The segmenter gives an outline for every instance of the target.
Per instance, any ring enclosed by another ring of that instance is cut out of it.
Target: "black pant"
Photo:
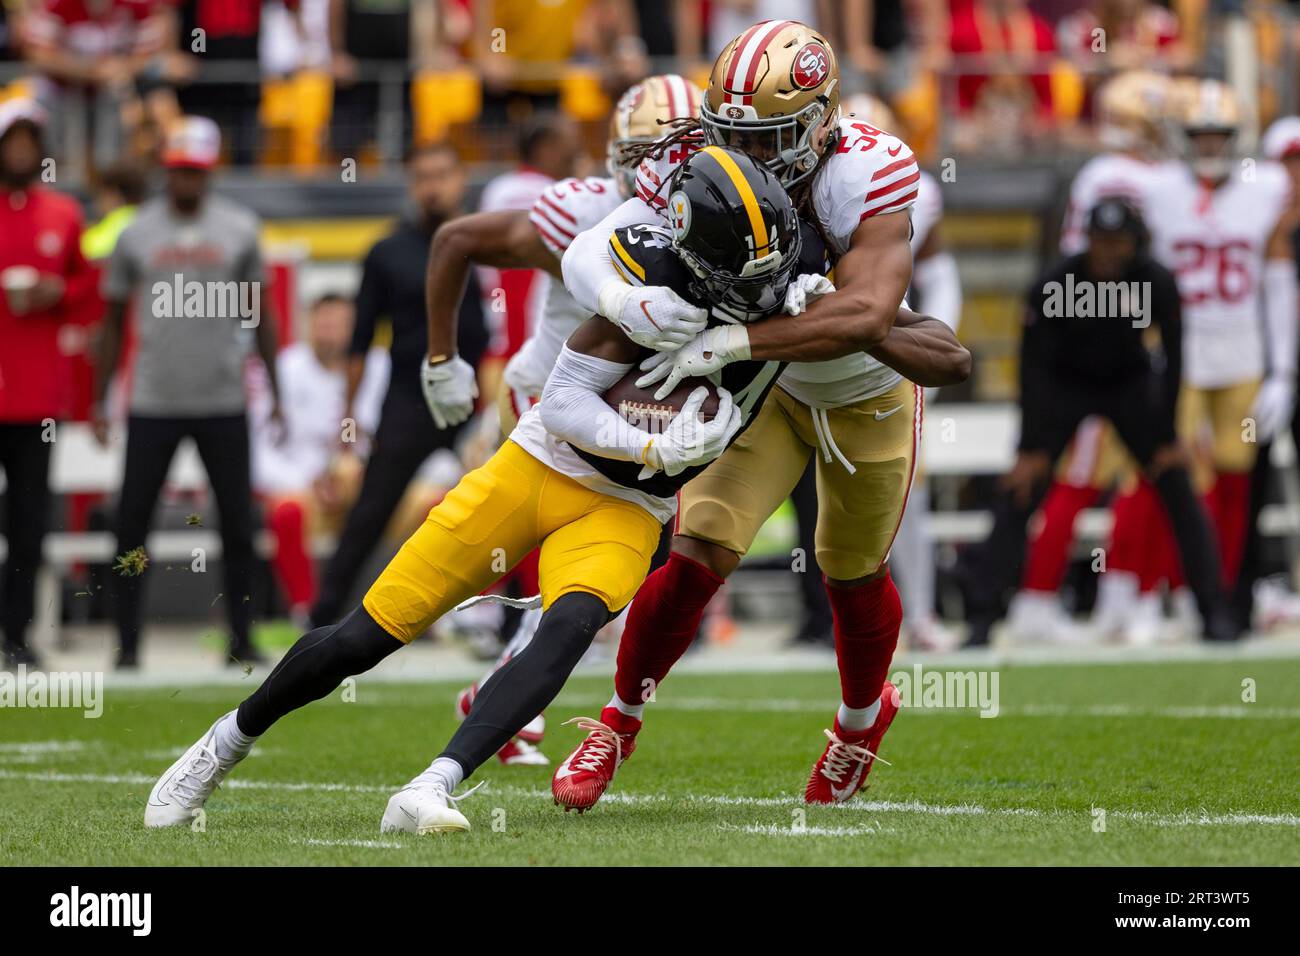
[[[1170,413],[1162,409],[1151,378],[1145,374],[1112,382],[1080,383],[1058,378],[1041,447],[1055,464],[1084,418],[1094,414],[1108,418],[1139,465],[1148,469],[1157,449],[1175,440]],[[987,635],[987,625],[1001,614],[1005,593],[1019,583],[1026,545],[1026,525],[1041,502],[1051,481],[1043,480],[1026,501],[1018,501],[1010,491],[1000,491],[993,505],[994,527],[968,564],[970,584],[967,613],[976,640]],[[1218,553],[1209,520],[1193,491],[1185,468],[1167,468],[1155,481],[1155,487],[1170,517],[1186,577],[1207,625],[1223,611]]]
[[[219,514],[224,575],[223,595],[231,634],[231,651],[241,651],[249,647],[250,600],[253,566],[253,525],[248,426],[245,414],[209,417],[129,417],[126,458],[117,516],[117,555],[144,545],[157,500],[171,462],[183,437],[194,439],[215,496]],[[134,654],[139,644],[142,576],[115,573],[116,613],[122,652]]]
[[[8,553],[5,563],[0,601],[0,619],[6,644],[15,648],[25,645],[26,630],[33,618],[36,575],[41,561],[42,541],[47,529],[49,505],[49,474],[51,443],[43,439],[44,426],[38,423],[0,423],[0,465],[6,476],[6,534]]]
[[[362,566],[373,551],[409,484],[421,465],[435,450],[452,447],[460,427],[438,430],[422,400],[412,401],[404,397],[395,400],[390,397],[384,407],[358,497],[346,520],[335,551],[324,573],[318,599],[310,614],[314,628],[335,623],[341,615]]]

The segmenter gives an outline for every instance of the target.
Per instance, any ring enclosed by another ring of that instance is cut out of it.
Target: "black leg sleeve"
[[[470,712],[440,756],[457,760],[468,777],[553,701],[591,643],[596,633],[611,617],[600,598],[586,592],[571,592],[558,598],[543,616],[535,636],[526,648],[493,674],[479,689]]]
[[[237,719],[239,730],[249,736],[260,736],[276,721],[291,712],[334,691],[345,678],[365,672],[405,645],[384,630],[362,607],[358,607],[340,623],[312,630],[299,639],[280,661],[259,688],[239,705]]]

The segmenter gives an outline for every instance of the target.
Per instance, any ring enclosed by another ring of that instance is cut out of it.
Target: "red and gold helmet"
[[[1172,84],[1168,77],[1151,71],[1130,70],[1109,79],[1097,94],[1098,135],[1102,146],[1108,149],[1138,152],[1150,156],[1157,156],[1166,151],[1166,132],[1168,114],[1172,106]]]
[[[633,194],[637,161],[628,155],[629,147],[654,141],[672,131],[665,126],[673,120],[698,117],[703,93],[698,86],[678,74],[663,74],[649,77],[628,89],[619,100],[610,120],[607,164],[610,175],[616,180],[621,194],[628,198]]]
[[[1221,180],[1229,175],[1239,159],[1244,115],[1238,99],[1232,88],[1219,80],[1185,78],[1176,82],[1174,89],[1174,136],[1182,157],[1199,177],[1214,181]]]
[[[812,28],[793,20],[769,20],[754,25],[728,44],[715,62],[701,112],[701,125],[712,144],[738,148],[765,162],[788,186],[812,174],[838,120],[839,94],[839,71],[829,40]]]

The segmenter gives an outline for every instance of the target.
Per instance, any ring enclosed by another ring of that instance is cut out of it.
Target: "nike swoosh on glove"
[[[657,350],[677,349],[706,328],[708,315],[707,311],[688,302],[670,288],[662,286],[630,286],[620,280],[611,280],[600,292],[598,306],[600,313],[618,325],[631,340],[639,345]]]

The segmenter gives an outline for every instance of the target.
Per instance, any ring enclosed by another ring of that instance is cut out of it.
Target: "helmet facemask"
[[[696,278],[692,293],[713,306],[715,314],[726,321],[734,323],[748,323],[766,318],[780,311],[800,256],[801,238],[796,227],[790,249],[776,250],[764,257],[747,261],[738,274],[712,266],[687,249],[674,242],[675,252]]]
[[[815,144],[818,132],[825,125],[832,125],[835,118],[827,119],[827,103],[821,97],[791,115],[759,118],[752,107],[724,105],[720,112],[713,111],[706,99],[701,108],[701,124],[708,142],[713,145],[735,148],[747,153],[766,165],[787,188],[804,179],[816,170],[825,143]]]

